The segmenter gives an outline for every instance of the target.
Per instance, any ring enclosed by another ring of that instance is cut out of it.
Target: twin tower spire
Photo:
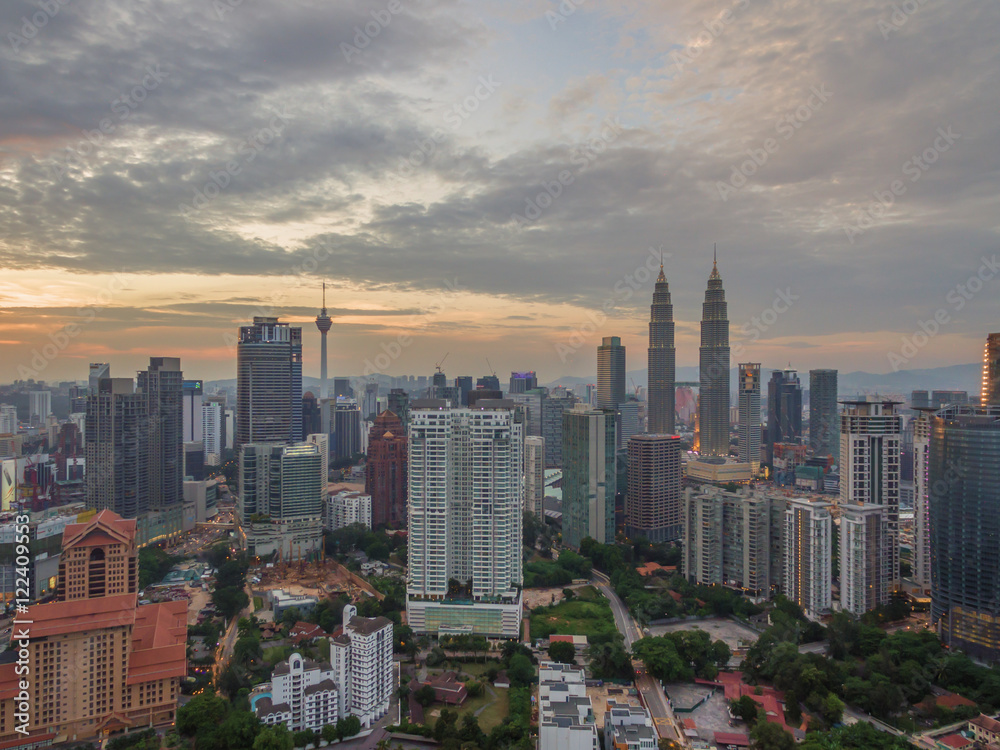
[[[722,280],[717,267],[717,255],[713,250],[713,265],[704,298],[699,355],[699,398],[698,405],[699,449],[702,454],[724,456],[729,454],[730,349],[728,312]],[[647,431],[656,434],[675,434],[675,402],[676,368],[675,329],[669,287],[664,272],[661,254],[660,272],[655,283],[649,328],[647,413],[648,421]]]

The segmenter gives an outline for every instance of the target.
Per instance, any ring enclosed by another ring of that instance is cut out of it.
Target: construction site
[[[310,562],[304,560],[295,562],[280,561],[263,565],[250,571],[251,587],[255,595],[260,595],[275,589],[281,589],[293,595],[313,596],[318,599],[335,598],[343,594],[355,602],[369,595],[381,600],[385,597],[365,580],[331,558],[326,558]]]

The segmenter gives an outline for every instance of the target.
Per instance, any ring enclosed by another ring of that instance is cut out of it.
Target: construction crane
[[[635,382],[633,378],[629,377],[630,381],[632,385],[636,399],[638,400],[640,388]]]
[[[496,372],[494,368],[492,366],[488,358],[489,357],[485,357],[490,372],[493,377],[496,377]]]
[[[449,357],[450,352],[449,352],[444,355],[444,356],[435,366],[438,373],[442,372],[442,366],[444,362],[447,358],[448,355]]]

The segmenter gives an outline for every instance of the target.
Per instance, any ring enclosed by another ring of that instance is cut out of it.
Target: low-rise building
[[[275,666],[270,683],[264,683],[256,688],[250,696],[251,705],[260,722],[270,725],[283,724],[291,731],[321,730],[324,725],[335,725],[339,718],[339,692],[334,671],[329,663],[307,659],[294,652],[288,659]]]
[[[658,736],[649,712],[638,703],[617,701],[609,698],[606,707],[604,722],[605,750],[657,750]]]
[[[280,622],[285,612],[290,609],[294,608],[298,610],[301,615],[306,614],[312,610],[318,602],[316,597],[304,595],[295,595],[280,589],[274,589],[267,592],[267,598],[271,605],[275,622]]]
[[[586,693],[585,673],[582,668],[558,663],[545,661],[539,665],[539,750],[600,750],[598,731],[591,703]]]

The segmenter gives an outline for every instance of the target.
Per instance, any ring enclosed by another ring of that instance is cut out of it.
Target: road
[[[218,679],[230,659],[238,634],[238,622],[240,618],[249,617],[254,610],[253,598],[250,588],[246,586],[246,592],[250,600],[244,610],[231,619],[228,629],[221,639],[216,651],[216,655],[213,676],[214,683],[218,686]]]
[[[647,674],[636,678],[635,685],[652,717],[660,736],[677,740],[682,745],[686,745],[686,739],[667,702],[663,689],[655,678]],[[597,571],[593,571],[596,586],[609,601],[618,630],[623,634],[626,648],[630,651],[634,643],[643,637],[640,629],[623,603],[611,587],[607,576]]]

